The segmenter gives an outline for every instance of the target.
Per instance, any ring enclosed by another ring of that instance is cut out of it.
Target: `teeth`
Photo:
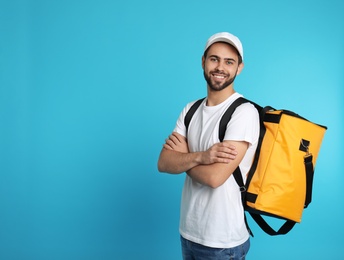
[[[213,76],[216,78],[222,79],[225,78],[224,76],[216,75]]]

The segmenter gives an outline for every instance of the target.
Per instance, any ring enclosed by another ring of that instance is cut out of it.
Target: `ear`
[[[202,67],[204,71],[205,63],[205,59],[203,55],[202,58]]]
[[[239,75],[243,69],[244,67],[244,63],[242,62],[238,67],[238,69],[236,75]]]

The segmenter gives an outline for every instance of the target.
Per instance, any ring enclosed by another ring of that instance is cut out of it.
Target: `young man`
[[[180,222],[180,230],[182,245],[183,260],[200,259],[244,259],[249,249],[249,234],[245,224],[244,215],[239,188],[232,174],[236,168],[240,167],[244,180],[249,169],[257,146],[259,131],[259,119],[258,112],[252,104],[248,103],[243,104],[236,109],[228,125],[223,142],[219,143],[218,134],[219,122],[226,109],[238,98],[242,96],[234,90],[234,79],[243,70],[243,49],[240,40],[235,36],[226,32],[215,34],[208,39],[202,59],[202,66],[207,84],[207,97],[202,103],[193,116],[187,132],[184,123],[184,117],[194,102],[188,103],[179,116],[175,129],[166,141],[161,152],[158,163],[159,172],[166,172],[174,174],[187,173],[182,195]]]

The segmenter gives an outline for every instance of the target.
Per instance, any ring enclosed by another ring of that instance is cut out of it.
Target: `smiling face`
[[[243,63],[239,63],[239,57],[238,53],[234,47],[226,43],[218,42],[210,46],[206,53],[206,56],[202,58],[202,65],[204,72],[204,77],[207,82],[209,90],[214,91],[220,91],[227,88],[228,86],[232,86],[236,76],[240,73],[243,67]]]

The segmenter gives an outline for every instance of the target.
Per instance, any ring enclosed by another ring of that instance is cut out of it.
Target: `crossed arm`
[[[179,173],[186,172],[191,178],[200,183],[215,188],[221,186],[230,176],[238,166],[248,148],[248,143],[241,141],[226,141],[215,144],[207,150],[202,152],[189,152],[186,138],[175,132],[173,132],[166,141],[160,154],[158,165],[158,170],[161,172],[165,172],[177,174]]]

